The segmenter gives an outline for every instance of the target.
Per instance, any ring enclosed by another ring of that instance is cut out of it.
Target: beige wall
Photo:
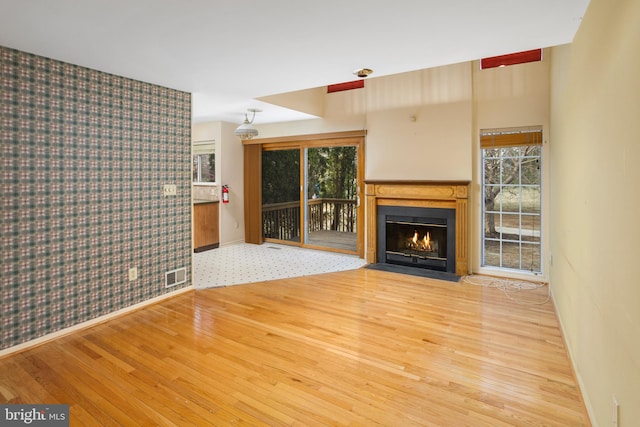
[[[365,174],[367,180],[471,180],[471,102],[469,101],[403,108],[369,113],[367,117],[367,128]]]
[[[480,129],[488,128],[515,127],[526,125],[548,125],[549,115],[549,71],[548,50],[543,50],[543,61],[506,67],[502,67],[480,70],[479,62],[474,62],[473,68],[474,92],[474,98],[476,106],[477,126]]]
[[[573,44],[544,50],[544,62],[480,71],[474,62],[367,80],[365,89],[327,95],[321,107],[325,117],[312,120],[257,126],[261,137],[269,137],[367,129],[366,179],[471,179],[471,229],[473,237],[470,258],[474,272],[479,270],[480,232],[480,167],[478,137],[480,129],[519,126],[542,125],[544,130],[543,211],[549,220],[543,223],[543,243],[550,248],[542,263],[549,276],[553,297],[594,425],[610,425],[612,395],[619,401],[621,426],[632,425],[640,419],[640,288],[633,266],[640,254],[640,237],[638,189],[640,182],[640,144],[637,137],[640,133],[640,3],[636,0],[592,0]],[[225,138],[229,145],[221,153],[223,171],[234,167],[234,173],[222,176],[236,193],[241,191],[242,154],[239,141],[227,131],[236,126],[225,124]],[[242,229],[239,210],[225,216]]]
[[[261,138],[366,129],[365,180],[456,180],[471,181],[471,241],[469,258],[472,271],[480,271],[480,206],[479,130],[487,128],[542,125],[546,134],[549,124],[549,63],[546,58],[541,62],[481,71],[477,62],[456,64],[366,80],[364,89],[327,94],[323,102],[324,118],[257,126]],[[548,213],[548,187],[549,163],[543,163],[544,215]],[[548,253],[548,222],[543,222],[543,252]],[[299,92],[307,100],[319,93],[314,88],[310,93]],[[543,260],[543,270],[548,272],[548,257]],[[285,106],[284,101],[290,99],[290,95],[277,98]],[[545,143],[543,156],[548,157],[548,144]]]
[[[365,173],[366,179],[449,180],[471,180],[471,115],[472,111],[471,70],[469,63],[464,63],[366,80],[364,89],[327,94],[322,102],[324,114],[322,118],[317,119],[257,126],[261,137],[269,137],[345,131],[367,129]],[[279,97],[280,102],[287,98]]]
[[[469,62],[374,79],[366,82],[367,130],[365,175],[368,180],[394,179],[399,180],[471,180],[472,94],[471,68]]]
[[[221,164],[221,168],[220,185],[229,185],[229,193],[230,201],[228,204],[220,203],[220,218],[221,222],[220,237],[221,245],[225,245],[244,241],[244,150],[241,141],[234,133],[237,125],[232,123],[222,122],[221,130],[220,159],[224,160]]]
[[[220,151],[219,142],[221,138],[220,127],[216,122],[210,122],[208,123],[192,124],[192,142],[205,141],[213,141],[214,150],[217,154]],[[217,183],[219,182],[220,177],[219,162],[216,156],[216,176],[215,178],[216,184],[211,183],[201,184],[192,184],[192,199],[211,200],[217,200],[219,196]]]
[[[267,138],[300,135],[350,131],[366,129],[366,117],[363,113],[359,115],[348,116],[333,118],[328,118],[305,120],[258,125],[254,126],[259,130],[259,138]]]
[[[471,267],[473,272],[486,273],[494,275],[506,275],[502,272],[481,267],[482,187],[481,151],[479,144],[480,131],[484,129],[535,126],[542,126],[544,140],[542,166],[542,233],[541,237],[543,258],[541,279],[548,281],[549,257],[544,255],[549,253],[549,221],[545,221],[549,214],[549,195],[550,169],[548,136],[549,122],[550,62],[547,56],[549,51],[545,48],[542,61],[518,65],[481,70],[478,61],[473,64],[474,117],[472,142],[473,154],[473,181],[470,192],[471,218]],[[517,275],[508,273],[512,277],[532,278],[525,275]]]
[[[620,426],[638,425],[640,418],[640,288],[635,265],[640,257],[640,202],[637,196],[640,185],[640,76],[640,3],[636,0],[592,0],[572,44],[552,49],[551,150],[552,175],[551,210],[552,254],[551,283],[554,299],[587,405],[595,425],[611,425],[612,399],[614,394],[620,405]]]
[[[243,187],[244,183],[243,166],[243,149],[241,141],[235,136],[234,131],[238,125],[224,122],[217,121],[213,122],[195,123],[192,128],[192,141],[215,140],[216,152],[216,196],[220,195],[222,185],[228,185],[230,190],[230,203],[226,204],[220,203],[220,246],[244,241],[244,215],[243,211],[244,201]]]

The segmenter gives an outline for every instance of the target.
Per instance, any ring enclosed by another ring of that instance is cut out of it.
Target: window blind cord
[[[500,289],[510,300],[518,304],[525,305],[543,305],[550,301],[550,288],[547,282],[532,282],[523,280],[504,278],[499,278],[487,276],[471,275],[462,276],[461,283],[477,286],[481,286]],[[544,286],[547,286],[547,295],[544,301],[540,302],[535,302],[525,301],[513,297],[512,295],[519,292],[534,291]]]

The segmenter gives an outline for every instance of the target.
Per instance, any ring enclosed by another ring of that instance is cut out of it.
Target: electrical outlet
[[[166,196],[176,196],[177,194],[177,186],[174,184],[164,184],[163,191],[163,195]]]
[[[128,273],[129,281],[132,281],[137,280],[138,276],[137,267],[131,267],[133,268],[129,268]]]
[[[618,419],[619,411],[619,405],[617,399],[615,395],[612,395],[612,426],[617,427],[619,427]]]

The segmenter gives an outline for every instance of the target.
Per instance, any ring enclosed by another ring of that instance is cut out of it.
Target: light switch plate
[[[177,194],[177,188],[175,184],[164,184],[163,191],[163,195],[166,196],[176,196]]]

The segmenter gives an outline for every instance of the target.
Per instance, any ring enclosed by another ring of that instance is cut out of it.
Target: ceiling
[[[241,124],[246,108],[261,108],[255,124],[307,118],[311,116],[261,102],[256,98],[354,80],[353,70],[365,67],[375,70],[371,78],[571,42],[589,2],[584,0],[406,0],[362,2],[338,0],[269,0],[0,0],[0,45],[192,93],[194,121],[222,120]]]

